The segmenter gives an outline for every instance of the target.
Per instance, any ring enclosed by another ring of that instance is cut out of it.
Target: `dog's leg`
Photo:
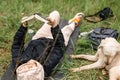
[[[99,60],[96,62],[92,64],[83,66],[78,68],[74,68],[70,69],[72,72],[76,72],[84,70],[92,69],[97,68],[104,68],[105,66],[105,64],[103,60],[101,60],[103,59]]]
[[[79,71],[86,70],[96,68],[101,68],[105,67],[105,57],[101,48],[99,49],[98,50],[96,54],[100,55],[98,57],[98,58],[97,62],[96,62],[92,64],[83,66],[79,68],[75,68],[69,69],[73,72],[78,72]]]
[[[73,59],[79,59],[77,58],[85,59],[91,61],[97,61],[98,59],[98,54],[94,55],[89,55],[81,54],[79,55],[71,55],[69,56]]]

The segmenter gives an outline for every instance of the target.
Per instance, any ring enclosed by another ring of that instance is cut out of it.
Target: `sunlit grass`
[[[10,57],[11,50],[11,46],[13,38],[14,35],[20,24],[20,21],[22,17],[27,15],[27,16],[31,15],[35,13],[39,13],[43,15],[44,16],[48,16],[49,12],[54,11],[52,10],[57,10],[60,12],[61,18],[68,19],[72,18],[77,12],[84,12],[86,16],[87,15],[93,14],[96,12],[97,12],[105,7],[109,6],[112,9],[115,16],[115,18],[111,18],[101,22],[94,24],[95,23],[90,23],[84,20],[82,22],[81,29],[80,27],[80,32],[89,31],[94,28],[98,27],[102,27],[105,26],[110,27],[114,29],[117,29],[119,33],[120,31],[120,9],[119,11],[120,4],[119,6],[120,1],[118,0],[0,0],[0,50],[2,50],[2,52],[0,52],[0,76],[1,76],[7,67],[11,60],[11,55]],[[70,72],[69,69],[73,67],[77,67],[91,63],[91,62],[86,61],[82,60],[72,60],[70,61],[66,59],[64,59],[64,63],[59,67],[66,75],[67,76],[63,79],[66,80],[100,80],[100,76],[104,78],[106,80],[108,80],[108,76],[104,75],[102,75],[101,70],[90,70],[74,73]],[[89,54],[95,54],[95,51],[93,50],[91,45],[87,37],[87,36],[80,39],[78,39],[74,54],[82,54],[80,53]],[[30,25],[29,29],[30,28],[34,29],[36,31],[42,23],[38,21],[32,21],[29,23]],[[120,41],[120,38],[118,38],[118,41]]]

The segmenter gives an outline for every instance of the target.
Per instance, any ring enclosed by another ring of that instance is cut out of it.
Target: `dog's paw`
[[[71,68],[70,71],[73,72],[78,72],[79,70],[79,68]]]
[[[107,74],[107,71],[104,69],[102,69],[102,74],[105,75]]]
[[[76,58],[75,55],[70,55],[71,60],[72,59],[75,59]]]

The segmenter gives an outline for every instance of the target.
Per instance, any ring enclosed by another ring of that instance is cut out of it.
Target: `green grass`
[[[120,9],[119,11],[120,5],[119,6],[120,0],[0,0],[0,50],[3,50],[1,51],[0,52],[0,76],[1,76],[6,68],[6,63],[7,65],[10,63],[11,59],[10,52],[11,54],[11,46],[13,37],[20,24],[20,21],[22,17],[27,15],[27,16],[31,15],[35,13],[39,13],[45,16],[47,16],[49,13],[50,12],[54,10],[58,10],[60,12],[61,18],[68,19],[72,18],[77,12],[84,12],[85,14],[86,15],[93,14],[98,11],[102,9],[107,6],[111,7],[111,8],[113,11],[116,18],[114,19],[111,18],[101,22],[94,24],[95,23],[90,23],[84,20],[83,19],[82,24],[80,30],[82,32],[86,31],[90,31],[93,28],[104,26],[108,25],[107,26],[118,30],[119,33],[120,31]],[[70,62],[66,59],[65,58],[64,63],[60,68],[61,70],[65,72],[66,76],[64,80],[100,80],[100,76],[104,78],[104,80],[108,80],[108,76],[104,75],[102,75],[101,70],[88,70],[80,72],[75,73],[69,72],[71,71],[67,70],[73,67],[77,67],[91,63],[83,60],[72,60],[72,62]],[[80,53],[88,54],[89,51],[89,54],[94,54],[94,52],[89,41],[88,42],[87,37],[82,37],[84,38],[78,39],[77,43],[77,47],[75,49],[75,54],[82,54]],[[30,25],[29,29],[30,28],[37,30],[41,24],[41,22],[36,21],[32,21],[29,23]],[[118,38],[118,41],[120,41],[120,38]]]

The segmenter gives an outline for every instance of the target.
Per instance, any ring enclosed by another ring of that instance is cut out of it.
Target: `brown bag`
[[[25,63],[18,67],[16,71],[17,75],[17,80],[44,80],[44,70],[42,65],[38,62],[34,60],[32,60],[28,61],[27,63]]]

